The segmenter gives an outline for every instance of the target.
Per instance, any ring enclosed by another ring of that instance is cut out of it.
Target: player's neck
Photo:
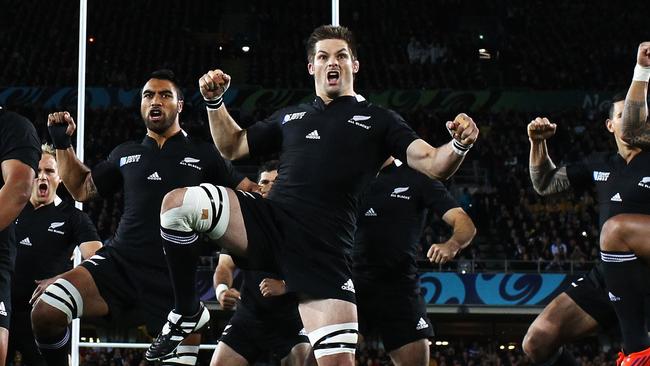
[[[54,202],[54,198],[45,202],[40,203],[35,200],[34,198],[30,198],[30,202],[34,208],[34,209],[38,209],[42,207],[46,206]]]
[[[637,155],[641,152],[641,149],[637,148],[627,145],[622,145],[618,147],[618,154],[628,163]]]
[[[146,135],[155,140],[159,148],[161,148],[167,140],[175,135],[181,131],[181,129],[178,123],[175,123],[162,133],[158,133],[148,129]]]
[[[320,93],[316,95],[321,98],[326,106],[327,105],[329,104],[334,100],[341,97],[348,96],[356,96],[356,93],[352,90],[348,91],[350,92],[345,92],[338,95],[330,96],[326,93]]]

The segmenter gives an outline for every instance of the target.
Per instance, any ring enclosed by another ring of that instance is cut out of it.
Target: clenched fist
[[[555,134],[556,130],[556,124],[552,123],[546,118],[537,117],[537,118],[529,123],[527,127],[528,137],[533,141],[543,141],[551,137]]]
[[[230,76],[219,69],[215,69],[207,72],[199,80],[199,86],[202,96],[209,101],[213,101],[223,97],[230,84],[231,78]]]
[[[650,42],[644,42],[639,45],[638,49],[637,58],[637,64],[643,67],[650,67]]]
[[[474,122],[471,117],[463,113],[459,113],[455,118],[454,121],[447,121],[446,126],[453,138],[464,145],[471,145],[477,140],[479,132],[478,128]]]

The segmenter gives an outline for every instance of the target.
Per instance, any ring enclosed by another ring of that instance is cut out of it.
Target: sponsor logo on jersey
[[[47,231],[52,232],[63,235],[64,233],[63,231],[57,230],[56,229],[64,225],[66,223],[64,222],[52,222],[49,227]]]
[[[593,180],[596,181],[607,181],[610,174],[610,172],[607,172],[593,171]]]
[[[403,199],[408,200],[410,200],[410,196],[403,195],[400,193],[403,193],[409,190],[409,187],[398,187],[394,189],[394,190],[390,195],[390,197]]]
[[[356,126],[361,127],[367,130],[369,130],[372,126],[359,122],[369,120],[372,116],[354,115],[354,116],[347,121],[347,122]]]
[[[621,298],[617,296],[615,296],[612,292],[608,292],[608,295],[611,302],[616,302],[621,300]]]
[[[305,116],[306,112],[296,112],[298,113],[294,113],[286,114],[283,119],[282,124],[284,124],[293,120],[301,119]]]
[[[159,176],[158,172],[154,172],[146,179],[156,181],[161,181],[161,177]]]
[[[141,154],[136,154],[138,155],[133,155],[122,157],[120,159],[120,167],[131,163],[135,163],[139,162],[140,158],[141,158]]]
[[[639,186],[650,189],[650,177],[643,177],[639,183],[638,182],[638,186]]]
[[[416,326],[416,330],[420,330],[425,329],[429,327],[428,323],[421,317],[418,322]]]
[[[367,211],[366,210],[365,216],[368,217],[376,217],[377,215],[377,213],[373,210],[375,209],[371,208]]]
[[[28,246],[32,246],[32,244],[29,238],[30,237],[27,237],[25,238],[18,243],[24,245]]]
[[[190,157],[185,157],[180,163],[180,165],[187,166],[194,168],[198,170],[202,170],[202,167],[201,167],[195,164],[201,161],[199,160],[201,159],[197,159]]]
[[[341,289],[355,293],[355,290],[354,285],[351,279],[348,279],[341,287]]]
[[[320,137],[317,130],[314,130],[305,136],[307,139],[320,140]]]
[[[615,195],[611,197],[611,201],[620,202],[622,202],[622,197],[621,199],[620,193],[616,193]]]
[[[0,315],[7,316],[8,316],[4,302],[0,302]]]

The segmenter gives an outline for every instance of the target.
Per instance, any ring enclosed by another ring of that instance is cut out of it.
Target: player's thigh
[[[634,214],[620,214],[609,218],[603,226],[601,234],[601,246],[608,241],[615,245],[619,242],[623,243],[629,248],[650,263],[650,215]]]
[[[526,337],[536,337],[538,342],[560,346],[563,343],[572,341],[597,332],[598,324],[596,320],[586,312],[569,296],[565,293],[561,293],[547,305],[530,326],[528,331]]]
[[[82,304],[74,304],[77,306],[82,306],[82,315],[85,317],[99,317],[107,315],[109,310],[108,305],[101,295],[95,282],[92,276],[88,270],[82,266],[78,266],[73,269],[61,275],[53,284],[49,285],[34,306],[32,314],[36,313],[42,315],[40,312],[50,312],[57,306],[52,306],[52,301],[43,301],[46,297],[50,297],[47,293],[52,293],[56,296],[57,291],[72,292],[76,291],[80,299]],[[74,300],[77,296],[72,297]]]
[[[336,366],[354,365],[354,354],[358,337],[358,324],[355,304],[344,300],[334,299],[321,299],[317,300],[300,301],[299,310],[303,324],[309,336],[317,363],[321,366],[338,365]]]
[[[429,365],[429,352],[428,339],[421,339],[402,346],[388,353],[395,366],[425,366]]]
[[[236,352],[229,346],[223,342],[219,342],[213,353],[210,364],[210,366],[245,366],[249,365],[248,361],[242,356]]]

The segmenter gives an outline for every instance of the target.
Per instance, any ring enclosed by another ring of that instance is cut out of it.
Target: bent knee
[[[618,215],[610,218],[602,225],[600,236],[600,248],[606,250],[621,250],[617,247],[623,242],[625,242],[625,233],[627,229],[628,220],[626,220],[624,215]]]
[[[182,206],[184,198],[187,188],[175,188],[164,196],[161,206],[161,214],[173,208]]]
[[[47,335],[50,333],[55,333],[68,326],[69,322],[66,314],[62,311],[43,301],[40,300],[35,303],[31,312],[31,320],[33,331],[35,335]]]
[[[528,329],[522,343],[522,348],[525,354],[535,363],[540,363],[545,361],[554,351],[554,344],[559,335],[558,330],[551,326],[541,326],[534,324]]]
[[[223,187],[205,183],[198,186],[176,189],[166,194],[161,207],[160,222],[162,228],[183,232],[189,232],[194,231],[207,234],[211,239],[219,239],[225,232],[229,223],[230,211],[230,203],[227,190]]]

